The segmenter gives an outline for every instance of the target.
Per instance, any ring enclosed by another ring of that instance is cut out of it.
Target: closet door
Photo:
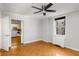
[[[11,46],[10,42],[11,44],[11,26],[10,28],[11,23],[9,17],[5,17],[4,19],[3,17],[2,25],[2,29],[3,37],[2,42],[3,40],[2,48],[6,50],[9,50],[10,45]]]
[[[54,36],[53,39],[54,37],[53,41],[54,43],[63,47],[64,47],[65,34],[65,16],[63,17],[55,18],[54,25]]]

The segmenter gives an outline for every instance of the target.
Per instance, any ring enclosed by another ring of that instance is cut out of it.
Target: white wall
[[[43,17],[42,22],[42,38],[43,40],[48,42],[52,42],[53,38],[53,22],[51,17],[50,16],[46,17],[47,16]]]
[[[66,34],[65,34],[65,37],[63,37],[61,36],[61,40],[60,37],[58,39],[57,36],[55,36],[55,31],[54,31],[54,33],[53,33],[53,43],[55,43],[61,45],[62,43],[64,43],[64,47],[72,48],[71,49],[78,50],[79,51],[79,11],[75,11],[75,12],[67,13],[67,14],[58,15],[58,16],[53,17],[53,20],[54,20],[54,18],[61,17],[61,16],[66,16]],[[62,38],[64,39],[62,40]],[[55,27],[54,30],[55,30]],[[65,40],[63,41],[63,40]],[[56,38],[57,38],[57,39]],[[60,40],[59,39],[60,39]]]
[[[24,43],[27,43],[39,40],[40,38],[41,40],[41,36],[42,32],[41,33],[42,28],[41,25],[42,27],[41,22],[42,18],[41,20],[42,16],[41,15],[41,19],[38,15],[37,17],[35,16],[31,16],[29,17],[25,17],[24,22]]]
[[[79,51],[79,11],[73,13],[67,14],[66,25],[66,33],[65,46]]]
[[[34,41],[41,40],[49,42],[52,42],[53,38],[53,22],[51,17],[50,16],[46,17],[48,16],[32,16],[28,17],[25,17],[24,24],[24,34],[25,32],[24,37],[24,42],[30,42]]]

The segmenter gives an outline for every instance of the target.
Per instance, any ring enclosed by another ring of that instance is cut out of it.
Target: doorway
[[[21,37],[22,33],[21,31],[22,29],[21,24],[22,26],[21,21],[22,20],[16,20],[12,19],[11,22],[11,46],[17,46],[21,45],[21,39],[22,35]]]

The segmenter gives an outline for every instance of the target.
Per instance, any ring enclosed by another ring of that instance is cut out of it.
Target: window
[[[65,35],[65,16],[62,17],[56,18],[55,17],[56,27],[56,34],[59,35]]]

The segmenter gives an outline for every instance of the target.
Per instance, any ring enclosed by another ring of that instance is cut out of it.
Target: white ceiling
[[[0,3],[0,10],[2,10],[4,12],[10,12],[22,14],[27,15],[42,15],[42,12],[37,14],[32,14],[35,12],[39,10],[32,8],[32,6],[41,7],[43,5],[41,4],[47,5],[47,3]],[[55,16],[56,15],[70,12],[79,10],[79,3],[53,3],[55,4],[48,9],[52,9],[53,11],[53,9],[57,11],[53,13],[54,12],[49,13],[51,12],[47,12],[48,16],[49,15],[51,14]]]

